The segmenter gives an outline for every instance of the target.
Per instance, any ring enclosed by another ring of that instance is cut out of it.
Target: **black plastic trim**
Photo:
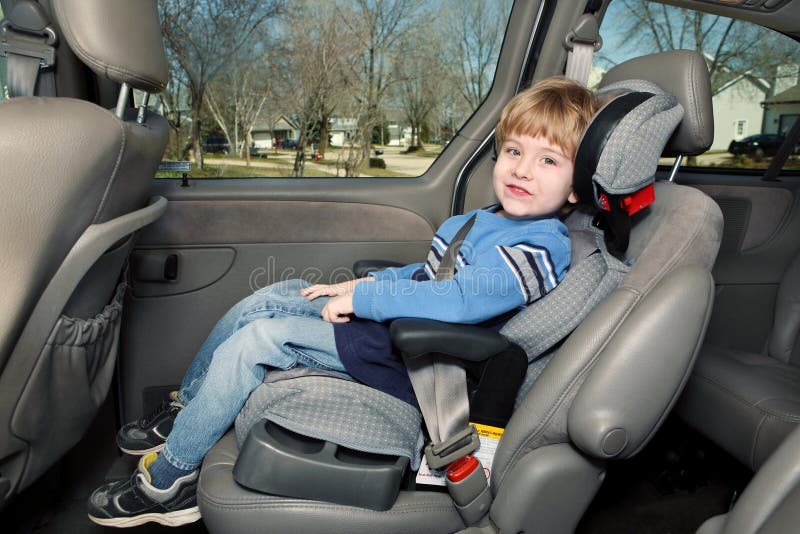
[[[411,318],[400,318],[391,322],[390,331],[394,345],[405,357],[415,358],[427,354],[440,354],[459,359],[476,362],[485,360],[507,349],[511,344],[506,338],[497,332],[479,326],[449,323],[427,319]]]

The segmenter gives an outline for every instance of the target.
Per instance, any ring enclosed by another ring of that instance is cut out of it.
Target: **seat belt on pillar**
[[[800,118],[797,118],[785,138],[783,143],[774,156],[763,177],[763,181],[777,181],[781,170],[789,157],[794,151],[797,146],[800,139]]]
[[[574,27],[566,36],[564,46],[569,51],[565,73],[567,77],[585,86],[587,85],[592,64],[593,54],[602,47],[602,39],[599,34],[598,22],[594,15],[586,13],[579,18]]]
[[[56,92],[54,72],[57,37],[42,6],[32,0],[19,0],[0,25],[0,55],[7,58],[6,79],[9,97],[28,96],[55,96]]]
[[[476,429],[469,424],[470,410],[465,369],[460,363],[442,355],[426,355],[421,357],[403,358],[431,440],[425,448],[425,457],[430,469],[440,469],[449,466],[446,478],[446,485],[465,524],[474,525],[487,514],[491,503],[491,492],[483,469],[478,460],[469,455],[481,445]],[[457,256],[466,236],[476,220],[477,214],[473,215],[454,236],[444,254],[435,274],[435,281],[451,280],[454,275]]]

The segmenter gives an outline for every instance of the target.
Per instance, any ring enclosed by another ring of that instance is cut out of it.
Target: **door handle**
[[[173,282],[178,279],[179,263],[178,254],[174,254],[143,252],[134,252],[131,257],[131,264],[132,276],[134,280],[144,282]]]

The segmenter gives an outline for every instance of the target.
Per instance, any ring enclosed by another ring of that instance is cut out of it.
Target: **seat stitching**
[[[756,463],[755,459],[756,455],[757,445],[758,447],[759,436],[761,432],[762,427],[764,426],[765,422],[769,416],[766,414],[764,414],[758,424],[755,431],[752,444],[750,458],[750,464],[753,469],[755,469]]]
[[[125,151],[127,143],[127,133],[122,123],[122,119],[115,120],[121,131],[121,138],[120,147],[114,167],[110,175],[101,201],[94,216],[93,222],[97,223],[107,201],[114,183],[117,177]]]

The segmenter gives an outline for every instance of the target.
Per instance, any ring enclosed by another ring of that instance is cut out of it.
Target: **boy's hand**
[[[328,285],[329,284],[316,284],[300,290],[300,294],[305,297],[310,301],[322,296],[329,296],[333,297],[343,295],[352,294],[357,284],[365,280],[371,280],[371,277],[367,277],[341,283]]]
[[[328,301],[321,312],[322,319],[328,322],[335,323],[343,323],[351,321],[349,315],[354,312],[353,305],[353,298],[352,294],[341,295],[335,296]]]

